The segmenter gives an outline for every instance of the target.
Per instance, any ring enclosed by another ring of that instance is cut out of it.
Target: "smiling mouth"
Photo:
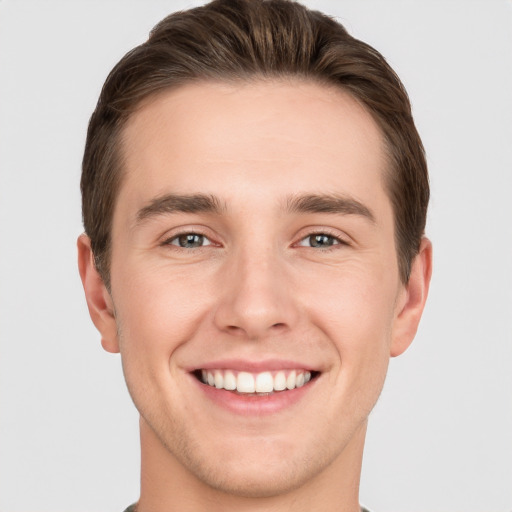
[[[302,387],[318,376],[320,372],[298,369],[274,371],[266,371],[255,373],[225,369],[201,369],[193,372],[194,376],[205,385],[243,395],[264,395],[264,396],[278,392],[284,392]]]

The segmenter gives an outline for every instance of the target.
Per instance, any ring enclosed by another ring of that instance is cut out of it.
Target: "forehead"
[[[308,193],[333,193],[349,194],[359,199],[369,199],[383,193],[383,180],[386,163],[383,137],[373,118],[351,95],[338,88],[298,81],[264,81],[248,83],[198,83],[163,92],[147,100],[129,119],[123,133],[122,148],[124,164],[124,173],[119,198],[138,208],[147,200],[170,192],[180,194],[204,193],[218,195],[229,202],[251,198],[263,204],[275,196]],[[247,198],[241,199],[245,191]]]

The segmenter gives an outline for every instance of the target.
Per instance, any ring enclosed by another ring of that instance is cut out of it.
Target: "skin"
[[[108,352],[120,352],[128,388],[141,416],[142,476],[139,512],[182,511],[357,511],[362,456],[367,419],[382,389],[390,357],[403,353],[414,337],[426,299],[431,271],[431,244],[424,238],[406,286],[399,279],[392,207],[383,184],[386,163],[383,138],[374,120],[351,96],[339,90],[300,81],[264,81],[245,84],[199,83],[164,92],[146,102],[129,120],[124,132],[125,175],[115,207],[112,236],[111,294],[106,289],[94,266],[88,237],[79,237],[79,265],[90,313]],[[313,366],[320,373],[297,403],[271,414],[236,414],[210,401],[189,372],[221,357],[257,361],[281,358]],[[287,211],[289,198],[310,194],[348,199],[364,206],[374,219],[359,213]],[[201,193],[216,196],[220,211],[148,213],[148,205],[167,194],[193,195]],[[199,232],[210,244],[193,248],[179,247],[176,235]],[[311,235],[326,233],[327,247],[311,247]]]

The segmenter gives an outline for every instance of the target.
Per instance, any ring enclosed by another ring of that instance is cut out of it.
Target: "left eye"
[[[166,244],[178,246],[184,248],[196,248],[211,245],[211,243],[209,239],[203,235],[195,233],[185,233],[172,238],[167,241]]]
[[[330,247],[334,245],[338,245],[343,243],[340,239],[330,235],[323,233],[319,233],[315,234],[312,234],[304,238],[299,242],[299,246],[319,248],[326,248]]]

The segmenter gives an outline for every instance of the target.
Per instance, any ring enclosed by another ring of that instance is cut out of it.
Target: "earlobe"
[[[409,280],[403,291],[403,295],[399,301],[398,310],[394,325],[390,353],[391,357],[395,357],[403,353],[411,344],[417,331],[418,326],[423,312],[427,297],[432,273],[432,243],[424,236],[421,242],[419,251],[412,264],[410,276]]]
[[[110,295],[104,283],[95,266],[90,240],[87,235],[81,234],[77,241],[79,270],[85,294],[90,316],[94,324],[100,333],[102,346],[106,351],[114,353],[119,352],[119,345],[116,320],[115,320],[113,303]]]

